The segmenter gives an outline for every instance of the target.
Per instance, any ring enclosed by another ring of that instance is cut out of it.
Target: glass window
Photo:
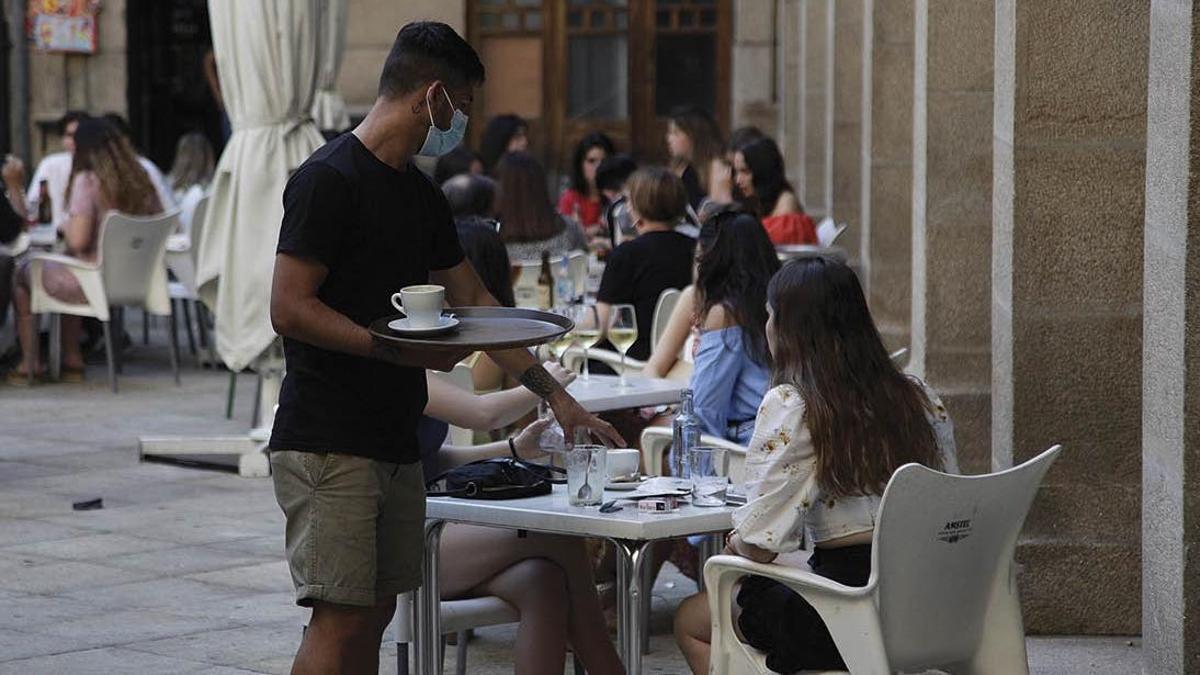
[[[681,105],[695,105],[710,111],[716,110],[716,49],[715,36],[711,34],[701,35],[663,34],[659,33],[656,43],[655,108],[657,116],[665,116],[674,108]]]
[[[628,87],[627,38],[623,35],[582,35],[570,37],[568,48],[568,115],[577,118],[624,119],[628,116]]]
[[[543,23],[542,13],[539,11],[530,11],[525,14],[524,22],[526,30],[541,30]]]

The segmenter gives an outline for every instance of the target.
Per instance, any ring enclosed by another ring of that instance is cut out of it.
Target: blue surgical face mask
[[[468,116],[458,109],[454,107],[447,91],[442,89],[454,111],[449,129],[443,130],[438,128],[433,120],[432,105],[428,105],[431,124],[424,143],[417,154],[421,156],[432,157],[438,157],[446,154],[459,145],[463,140],[468,122]]]

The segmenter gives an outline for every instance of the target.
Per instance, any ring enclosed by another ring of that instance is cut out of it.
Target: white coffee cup
[[[640,452],[635,449],[614,449],[607,450],[607,470],[608,478],[611,479],[630,475],[638,472],[640,461]]]
[[[431,328],[439,325],[444,302],[445,291],[444,287],[439,285],[426,284],[403,287],[400,292],[392,294],[391,302],[396,309],[404,313],[407,317],[409,326],[415,328]]]

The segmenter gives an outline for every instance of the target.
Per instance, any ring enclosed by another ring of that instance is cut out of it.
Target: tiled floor
[[[268,481],[181,467],[137,462],[136,439],[142,435],[215,435],[240,433],[248,426],[254,380],[243,375],[235,421],[223,419],[227,375],[186,368],[181,388],[172,383],[163,349],[135,347],[129,354],[119,396],[107,392],[101,367],[92,367],[85,385],[46,385],[24,390],[0,385],[0,623],[0,674],[73,673],[287,673],[307,614],[292,603],[290,579],[283,559],[282,520]],[[1035,673],[1139,673],[1140,649],[1122,639],[1033,638],[1028,643]],[[646,673],[681,673],[686,670],[669,634],[671,611],[692,586],[668,566],[655,591],[651,647]],[[469,648],[469,673],[511,673],[512,626],[479,631]],[[105,501],[102,510],[73,512],[71,502],[100,497]],[[381,651],[381,672],[395,671],[395,647],[389,643]],[[455,660],[453,648],[447,654],[448,671]]]

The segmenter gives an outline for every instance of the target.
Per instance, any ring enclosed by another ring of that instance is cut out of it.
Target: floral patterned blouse
[[[793,385],[780,385],[767,392],[758,411],[755,429],[745,459],[745,486],[748,502],[733,513],[733,525],[743,541],[774,552],[783,553],[797,550],[807,541],[810,546],[856,533],[873,531],[880,500],[880,495],[870,495],[834,498],[825,496],[815,476],[815,454],[810,433],[805,422],[805,403]],[[945,471],[957,474],[958,470],[952,423],[940,399],[927,385],[917,380],[934,408],[929,417]]]

